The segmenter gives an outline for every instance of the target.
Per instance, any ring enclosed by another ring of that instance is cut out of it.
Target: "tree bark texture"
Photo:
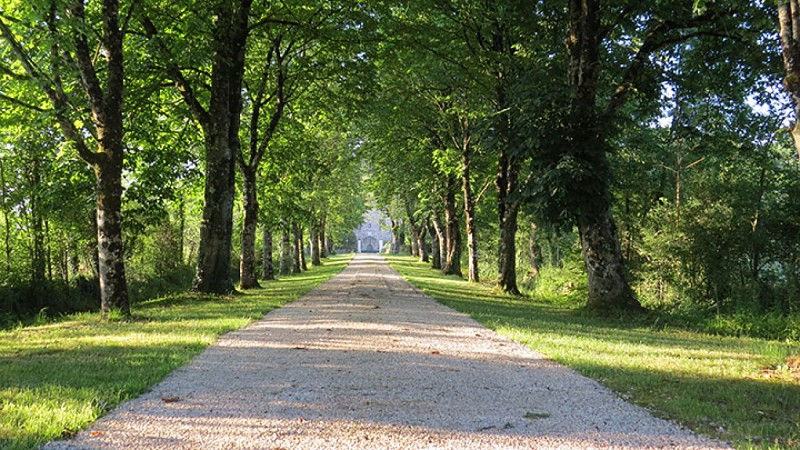
[[[101,301],[101,314],[106,315],[112,310],[120,310],[125,317],[130,315],[126,275],[124,263],[124,252],[122,238],[122,218],[121,209],[123,188],[121,184],[122,162],[121,154],[119,160],[112,164],[110,168],[96,166],[95,170],[98,180],[97,208],[98,265]],[[109,176],[104,175],[106,171],[112,172]]]
[[[496,77],[495,98],[499,121],[497,125],[499,140],[497,173],[495,179],[500,237],[498,251],[498,278],[497,285],[501,291],[515,295],[521,295],[517,285],[516,245],[517,219],[519,208],[518,183],[520,159],[514,152],[517,138],[515,134],[512,113],[507,97],[507,86],[509,82],[509,74],[502,64],[497,69]],[[502,55],[513,55],[513,48],[506,30],[500,28],[495,31],[494,37],[493,50]]]
[[[281,245],[280,249],[281,251],[279,273],[281,275],[287,275],[292,271],[293,261],[293,250],[291,245],[290,232],[287,225],[283,225],[281,232]]]
[[[397,254],[400,252],[400,248],[402,244],[401,233],[400,229],[402,225],[402,221],[396,221],[392,219],[391,222],[392,239],[390,247],[390,254]]]
[[[429,262],[429,255],[427,247],[426,237],[427,233],[427,228],[423,222],[419,229],[418,245],[420,254],[420,262]]]
[[[299,250],[300,264],[302,271],[307,271],[308,269],[306,258],[305,243],[303,235],[304,235],[304,229],[301,225],[298,229],[299,233],[297,239],[297,245]]]
[[[312,224],[309,229],[310,238],[310,242],[311,262],[312,266],[321,266],[320,251],[319,228],[316,224]]]
[[[257,197],[256,173],[248,167],[243,167],[241,170],[243,181],[243,190],[242,194],[244,215],[241,239],[240,264],[240,289],[247,289],[260,288],[256,271],[256,232],[258,219],[259,207]]]
[[[431,242],[430,261],[432,269],[441,269],[441,258],[439,238],[431,223],[430,218],[425,222],[424,226],[431,237]]]
[[[317,238],[318,238],[318,245],[321,259],[328,258],[329,254],[328,247],[326,242],[327,230],[327,219],[324,214],[320,223],[320,227]]]
[[[272,230],[265,226],[262,232],[263,249],[262,250],[262,280],[275,280],[273,253],[273,235]]]
[[[638,311],[642,309],[640,304],[625,278],[624,266],[621,264],[622,256],[616,229],[609,209],[605,214],[601,215],[596,222],[580,224],[579,228],[584,260],[587,268],[589,293],[587,307],[594,310],[603,311],[623,310],[632,311]]]
[[[122,234],[122,177],[124,153],[123,100],[124,87],[123,34],[119,22],[119,0],[103,0],[103,43],[107,61],[106,90],[102,93],[95,69],[88,58],[85,37],[79,41],[77,54],[85,88],[91,100],[99,151],[96,155],[94,167],[98,187],[97,200],[97,212],[101,311],[104,315],[113,309],[119,310],[125,317],[131,316],[127,285]]]
[[[601,40],[600,11],[600,0],[570,0],[569,5],[570,28],[567,43],[569,54],[569,81],[572,91],[570,114],[569,147],[580,150],[596,170],[606,170],[608,164],[603,133],[597,119],[597,88],[600,71],[600,60],[599,56]],[[617,310],[637,311],[643,309],[625,277],[625,269],[616,228],[612,215],[607,183],[603,183],[591,199],[586,200],[589,207],[578,217],[578,226],[582,244],[583,256],[588,276],[589,294],[586,308],[602,312]]]
[[[454,176],[449,176],[447,182],[447,186],[444,198],[445,222],[446,245],[447,247],[446,260],[441,271],[447,275],[455,275],[462,276],[461,263],[462,242],[456,204],[455,194],[457,189],[457,182]]]
[[[465,138],[461,146],[462,166],[461,175],[464,204],[465,221],[467,237],[468,257],[468,280],[472,282],[479,282],[478,255],[475,202],[471,186],[471,157],[472,149],[468,138]]]
[[[39,288],[44,286],[46,279],[46,266],[45,237],[44,220],[41,205],[41,195],[37,189],[41,184],[41,162],[37,159],[29,162],[27,170],[28,181],[28,185],[31,189],[31,194],[29,198],[30,206],[29,214],[31,234],[33,239],[30,258],[31,268],[31,286],[37,298],[41,296]],[[45,299],[35,298],[36,302]]]
[[[518,221],[519,202],[511,198],[513,193],[517,188],[518,168],[508,155],[506,147],[501,148],[496,183],[498,198],[498,210],[500,235],[498,253],[498,287],[504,292],[515,295],[521,295],[517,285],[516,262],[516,237]]]
[[[300,231],[300,227],[297,223],[293,223],[292,226],[293,241],[292,246],[292,273],[300,273],[301,271],[302,264],[301,260],[303,243],[302,238]]]
[[[233,215],[233,204],[235,189],[235,158],[240,150],[239,134],[242,105],[242,88],[245,48],[248,32],[248,16],[252,0],[240,0],[231,2],[221,1],[214,6],[213,44],[214,52],[211,71],[211,96],[207,113],[199,112],[201,125],[204,124],[206,168],[203,219],[201,223],[198,262],[194,285],[194,290],[205,293],[226,294],[234,290],[230,274]]]
[[[411,201],[410,202],[407,197],[404,201],[406,211],[408,227],[411,235],[410,241],[410,255],[421,259],[420,242],[420,225],[414,216],[414,208]]]
[[[796,151],[800,158],[800,2],[796,0],[779,0],[778,5],[778,16],[780,28],[780,41],[784,67],[786,74],[783,83],[785,88],[791,97],[795,111],[795,121],[791,124],[790,129]]]

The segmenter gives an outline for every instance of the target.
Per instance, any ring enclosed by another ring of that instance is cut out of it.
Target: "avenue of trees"
[[[610,0],[518,1],[420,0],[416,1],[110,0],[0,0],[0,314],[6,319],[84,309],[130,315],[130,303],[174,289],[225,295],[316,263],[349,235],[373,201],[390,215],[396,239],[390,251],[407,250],[438,270],[474,281],[492,282],[509,295],[558,295],[600,313],[664,308],[788,316],[800,309],[800,149],[796,122],[800,99],[800,10],[796,1],[701,0],[688,2]]]
[[[378,76],[380,86],[361,125],[369,140],[366,153],[372,167],[370,182],[395,222],[405,223],[410,251],[443,271],[473,280],[495,280],[498,289],[513,295],[524,293],[573,299],[598,312],[668,309],[761,316],[786,316],[800,308],[798,154],[792,151],[793,107],[799,104],[800,46],[794,43],[800,21],[797,2],[698,1],[693,3],[580,0],[559,2],[473,2],[451,1],[411,2],[389,8],[381,27]]]
[[[295,2],[284,4],[246,0],[165,2],[57,0],[27,1],[3,0],[0,10],[2,137],[0,156],[3,258],[0,310],[6,317],[89,308],[129,316],[131,293],[138,300],[167,290],[192,288],[200,292],[222,294],[233,292],[236,279],[242,289],[257,287],[259,277],[270,279],[287,267],[302,271],[301,250],[313,235],[315,249],[323,255],[360,222],[363,209],[360,188],[360,162],[351,150],[354,140],[348,133],[348,114],[361,87],[359,63],[357,27],[364,23],[359,3]],[[295,262],[273,262],[272,241],[276,232],[288,247],[277,253]]]

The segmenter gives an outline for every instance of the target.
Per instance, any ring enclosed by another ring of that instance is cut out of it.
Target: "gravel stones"
[[[695,435],[624,401],[595,382],[485,328],[467,316],[439,304],[412,287],[376,255],[359,255],[344,271],[303,298],[265,316],[261,321],[226,335],[183,368],[177,370],[143,396],[125,403],[71,440],[49,443],[45,449],[494,449],[655,448],[708,449],[729,448],[726,444]]]

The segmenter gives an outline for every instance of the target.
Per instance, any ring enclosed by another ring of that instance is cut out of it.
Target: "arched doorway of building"
[[[373,237],[369,236],[364,238],[362,242],[362,246],[361,250],[365,253],[379,253],[379,244],[378,240]]]

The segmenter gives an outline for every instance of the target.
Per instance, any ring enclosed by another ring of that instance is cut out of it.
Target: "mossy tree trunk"
[[[637,311],[643,309],[625,277],[625,270],[617,231],[611,211],[610,196],[608,192],[608,165],[603,132],[597,118],[596,106],[600,65],[599,55],[601,42],[600,0],[569,0],[569,36],[567,40],[569,55],[569,82],[572,89],[570,104],[571,122],[568,131],[571,148],[580,149],[582,157],[590,162],[597,174],[598,184],[591,198],[586,199],[587,207],[578,218],[578,226],[587,273],[589,291],[587,308],[603,312],[618,310]]]

